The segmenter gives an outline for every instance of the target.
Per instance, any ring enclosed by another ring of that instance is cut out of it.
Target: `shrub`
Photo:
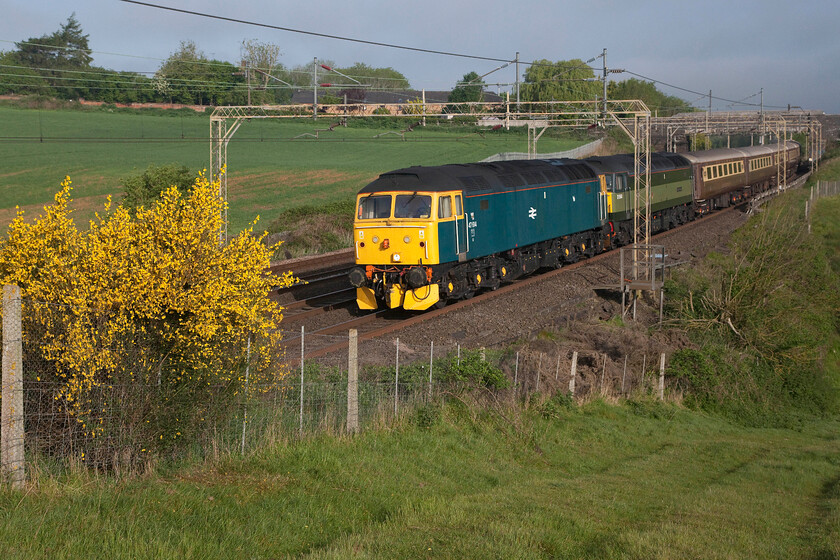
[[[557,419],[563,416],[565,412],[574,408],[575,406],[575,402],[571,393],[557,393],[539,406],[538,411],[543,418],[552,419]]]
[[[200,175],[187,193],[170,186],[154,204],[131,213],[126,207],[107,208],[104,216],[98,215],[85,232],[76,228],[70,213],[70,178],[66,178],[54,202],[29,224],[20,210],[5,238],[0,241],[0,274],[4,283],[20,285],[24,299],[24,343],[32,359],[41,360],[40,381],[50,381],[57,386],[53,400],[68,410],[88,438],[108,437],[113,444],[142,446],[145,451],[169,449],[197,436],[217,414],[223,415],[245,388],[244,370],[251,345],[249,374],[251,386],[270,387],[280,379],[283,370],[272,363],[283,309],[267,297],[277,280],[262,273],[269,264],[269,250],[248,229],[222,246],[219,242],[223,202],[218,195],[218,184]],[[279,283],[287,286],[292,280],[288,273]]]
[[[512,384],[500,368],[483,359],[479,351],[469,351],[462,355],[460,362],[450,360],[440,377],[442,381],[454,382],[466,387],[484,387],[492,389],[502,389],[507,388]]]
[[[188,167],[173,163],[159,166],[151,165],[142,173],[122,179],[124,190],[124,196],[121,205],[130,209],[136,209],[140,207],[147,207],[159,200],[162,193],[173,186],[184,192],[188,190],[194,182],[195,174]]]

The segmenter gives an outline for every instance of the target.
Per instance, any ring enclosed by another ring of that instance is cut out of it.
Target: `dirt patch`
[[[102,212],[107,201],[107,195],[93,195],[93,196],[77,198],[72,200],[70,206],[72,212],[71,216],[79,229],[87,229],[88,225],[88,221],[94,218],[96,212]],[[52,201],[46,203],[32,204],[19,207],[24,213],[24,217],[25,221],[31,223],[37,217],[42,214],[45,206],[53,204]],[[4,208],[0,210],[0,228],[6,229],[16,217],[17,213],[17,208]]]

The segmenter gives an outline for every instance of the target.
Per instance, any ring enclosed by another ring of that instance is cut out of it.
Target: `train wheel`
[[[456,290],[455,285],[453,280],[449,280],[446,287],[447,293],[447,294],[451,296],[455,291]]]

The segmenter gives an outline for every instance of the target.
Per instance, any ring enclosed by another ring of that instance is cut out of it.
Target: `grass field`
[[[264,225],[285,210],[308,204],[346,200],[381,172],[412,165],[431,165],[477,161],[501,151],[528,151],[525,131],[479,131],[474,127],[419,127],[402,138],[391,133],[376,139],[378,134],[400,131],[396,128],[337,127],[331,132],[318,132],[319,138],[295,137],[328,128],[337,119],[323,118],[316,121],[260,120],[243,123],[228,146],[230,225],[232,233],[243,228],[259,214]],[[46,110],[0,107],[0,117],[4,124],[0,146],[0,226],[13,219],[15,205],[33,212],[51,200],[65,174],[72,177],[79,218],[85,219],[101,208],[108,193],[118,200],[121,192],[120,179],[140,172],[151,164],[179,163],[198,170],[210,165],[209,116],[174,110],[171,114],[128,112]],[[583,142],[547,136],[538,143],[541,152],[568,150]]]
[[[117,482],[84,473],[46,481],[30,495],[0,492],[0,553],[5,558],[571,558],[840,558],[840,422],[823,420],[805,421],[795,429],[748,429],[678,407],[644,400],[615,406],[596,401],[580,407],[548,406],[524,412],[505,408],[489,412],[454,404],[443,410],[440,421],[426,429],[407,417],[397,429],[372,431],[351,439],[327,437],[267,448],[247,459],[228,458],[213,466],[200,465]]]

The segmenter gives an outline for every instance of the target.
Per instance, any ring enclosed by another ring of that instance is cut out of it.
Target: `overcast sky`
[[[644,0],[627,1],[475,0],[322,0],[318,2],[273,0],[147,0],[151,3],[293,29],[370,41],[507,60],[519,52],[521,61],[580,59],[587,60],[607,49],[607,67],[624,69],[675,86],[729,100],[759,103],[758,91],[763,88],[766,108],[794,106],[840,114],[840,3],[836,0],[750,0],[707,0],[703,2]],[[363,62],[372,66],[390,66],[406,75],[414,89],[449,90],[466,72],[488,73],[502,63],[388,48],[216,20],[112,0],[3,0],[0,28],[0,50],[13,50],[13,42],[54,32],[74,11],[94,52],[94,64],[111,69],[154,72],[183,40],[192,40],[209,57],[236,63],[239,59],[241,40],[254,38],[281,46],[281,61],[287,68],[312,62],[313,57],[332,60],[341,67]],[[659,90],[706,108],[708,99],[658,83]],[[513,65],[486,76],[487,83],[515,81]],[[751,109],[713,98],[713,110]],[[600,68],[600,58],[591,63]]]

